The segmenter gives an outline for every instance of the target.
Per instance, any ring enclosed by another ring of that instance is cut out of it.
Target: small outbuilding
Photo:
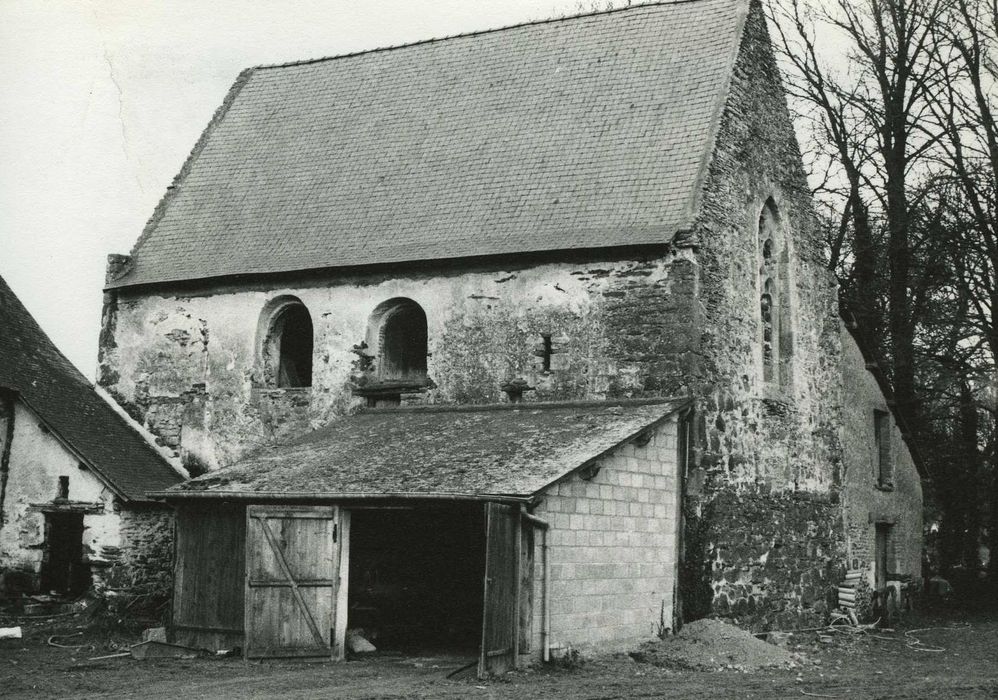
[[[235,464],[157,494],[176,508],[177,530],[172,639],[182,644],[213,649],[241,647],[246,657],[344,657],[347,628],[359,628],[381,648],[412,652],[441,651],[478,655],[480,673],[501,672],[526,659],[546,657],[555,649],[620,646],[672,630],[678,618],[677,577],[685,437],[685,399],[653,399],[637,401],[515,404],[482,406],[369,409],[341,419],[288,444],[264,449]]]
[[[181,474],[127,415],[107,401],[66,357],[62,355],[6,283],[0,277],[0,595],[42,592],[74,597],[93,588],[150,592],[164,588],[169,576],[173,523],[171,510],[145,496],[146,489],[163,489],[184,480]]]

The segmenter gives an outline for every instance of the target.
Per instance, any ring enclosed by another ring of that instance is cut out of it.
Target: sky
[[[334,55],[576,13],[597,3],[573,0],[97,0],[0,0],[0,273],[60,349],[89,379],[94,377],[106,254],[128,253],[156,205],[240,71],[245,67]]]

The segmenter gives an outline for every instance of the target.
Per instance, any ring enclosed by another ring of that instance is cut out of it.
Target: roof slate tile
[[[311,62],[250,69],[241,76],[134,248],[132,270],[112,286],[200,279],[220,276],[542,251],[663,243],[692,222],[703,169],[724,101],[747,3],[742,0],[688,0],[555,20]]]
[[[319,498],[405,494],[482,496],[486,495],[529,496],[676,412],[688,402],[684,399],[663,399],[655,401],[572,404],[525,404],[483,407],[433,408],[369,411],[347,416],[284,445],[261,449],[232,466],[195,478],[171,490],[174,497],[183,497],[184,492],[232,493]]]

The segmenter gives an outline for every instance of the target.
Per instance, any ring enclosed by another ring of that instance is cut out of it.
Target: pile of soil
[[[638,663],[646,663],[659,667],[694,670],[708,670],[731,669],[743,671],[751,671],[766,668],[793,668],[801,664],[800,658],[784,649],[756,638],[751,633],[719,620],[703,619],[685,625],[677,635],[670,636],[660,641],[646,643],[638,650],[630,654]]]

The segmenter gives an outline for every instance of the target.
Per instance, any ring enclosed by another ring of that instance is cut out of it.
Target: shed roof
[[[683,408],[687,399],[663,399],[654,401],[511,405],[375,410],[347,416],[287,444],[262,449],[234,465],[191,480],[161,495],[177,498],[188,496],[247,494],[261,497],[340,498],[401,495],[443,496],[530,496]]]
[[[552,20],[320,60],[248,69],[239,77],[135,245],[130,270],[108,284],[124,286],[250,274],[519,253],[668,243],[677,231],[690,227],[726,96],[748,3],[744,0],[686,0]]]
[[[145,491],[164,489],[182,480],[180,474],[97,392],[93,386],[55,346],[4,280],[0,279],[0,386],[14,391],[79,458],[125,500],[146,500]]]

